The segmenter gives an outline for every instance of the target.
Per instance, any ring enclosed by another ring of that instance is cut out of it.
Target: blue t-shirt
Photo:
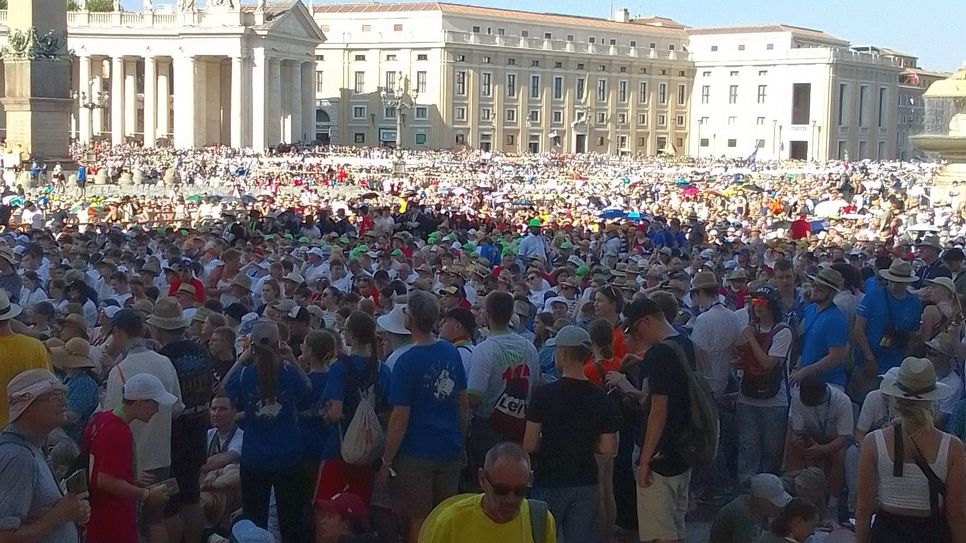
[[[275,401],[265,403],[260,399],[257,371],[253,364],[246,365],[231,374],[224,388],[227,395],[245,412],[244,427],[245,437],[240,461],[242,465],[269,470],[293,466],[302,459],[303,447],[298,425],[298,405],[311,395],[309,385],[292,365],[285,363],[280,365],[277,372],[278,386]]]
[[[334,400],[343,401],[342,414],[342,421],[338,430],[333,430],[329,435],[323,451],[323,459],[339,458],[340,454],[340,436],[351,421],[360,400],[359,389],[367,389],[373,384],[365,369],[368,361],[357,354],[347,357],[343,357],[331,364],[322,398],[324,403]],[[378,377],[376,385],[377,405],[377,412],[381,413],[389,410],[388,393],[390,389],[391,375],[390,370],[380,362],[378,372]],[[350,368],[349,363],[354,370],[355,381],[358,383],[355,390],[349,390]]]
[[[399,452],[410,457],[440,461],[458,461],[464,438],[459,427],[459,394],[466,390],[466,377],[461,358],[456,347],[446,341],[437,341],[430,345],[413,345],[396,361],[393,370],[389,401],[394,406],[408,406],[410,410],[409,422]]]
[[[826,356],[831,348],[846,346],[849,334],[847,321],[844,315],[834,304],[819,312],[817,305],[813,303],[806,308],[803,320],[802,348],[800,365],[804,368],[817,362]],[[825,372],[824,377],[826,383],[834,384],[844,387],[846,383],[845,367],[843,359],[839,365]]]
[[[67,398],[67,410],[77,414],[79,418],[76,423],[65,425],[64,430],[75,442],[79,444],[84,430],[91,415],[98,406],[99,398],[99,388],[97,383],[91,375],[85,372],[81,372],[71,377],[65,377],[64,382],[68,389]]]
[[[329,438],[335,427],[327,423],[324,418],[326,402],[322,398],[328,378],[328,372],[312,372],[307,374],[312,386],[312,395],[300,406],[299,419],[299,427],[301,432],[303,444],[303,457],[309,460],[318,461],[323,458],[324,450]]]
[[[872,351],[878,364],[880,374],[884,373],[891,368],[898,366],[906,355],[907,351],[906,346],[881,347],[880,343],[891,317],[893,327],[897,330],[908,332],[910,336],[915,334],[918,330],[922,311],[922,305],[918,297],[908,294],[902,299],[895,298],[888,288],[879,288],[865,295],[856,308],[856,313],[866,319],[866,333]],[[856,356],[860,358],[863,354],[859,351]]]

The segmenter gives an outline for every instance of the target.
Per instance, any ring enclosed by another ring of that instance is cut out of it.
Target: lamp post
[[[110,99],[110,93],[98,89],[95,93],[93,89],[94,83],[94,78],[87,81],[87,90],[73,93],[72,98],[78,101],[79,108],[88,109],[89,113],[86,124],[79,129],[91,140],[93,127],[93,114],[96,109],[102,109],[106,107]]]
[[[407,89],[408,76],[404,78],[403,74],[400,70],[397,74],[395,87],[391,88],[387,87],[382,90],[381,95],[382,102],[385,108],[394,112],[396,123],[395,146],[398,152],[402,147],[402,139],[403,117],[405,110],[414,108],[418,94],[415,90]],[[407,95],[407,90],[411,91]]]

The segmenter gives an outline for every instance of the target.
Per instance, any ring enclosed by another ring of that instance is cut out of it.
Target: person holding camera
[[[861,361],[857,360],[855,371],[863,372],[862,380],[864,384],[859,401],[868,392],[878,387],[878,377],[899,364],[907,354],[910,341],[918,330],[922,308],[920,300],[908,292],[908,287],[917,280],[910,262],[896,259],[888,268],[878,272],[887,285],[867,293],[858,306],[854,333]]]

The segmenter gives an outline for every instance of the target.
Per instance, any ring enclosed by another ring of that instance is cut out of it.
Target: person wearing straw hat
[[[30,369],[51,369],[48,353],[42,342],[32,337],[16,333],[11,327],[11,323],[14,318],[21,314],[22,309],[19,305],[12,303],[5,292],[0,288],[0,351],[3,361],[0,365],[0,385],[6,386],[17,374]],[[0,402],[0,427],[7,424],[7,405]]]
[[[61,347],[51,347],[50,356],[54,367],[64,374],[63,382],[67,389],[67,422],[64,427],[65,432],[73,439],[75,443],[79,443],[81,436],[89,418],[97,407],[99,400],[99,384],[93,372],[95,365],[92,359],[90,343],[81,338],[72,338]]]
[[[11,422],[0,435],[0,541],[28,541],[40,543],[76,543],[80,541],[76,525],[86,525],[90,515],[90,507],[84,495],[62,493],[48,464],[43,447],[50,433],[65,424],[66,388],[49,370],[31,369],[17,374],[5,387],[4,405],[9,406]]]
[[[929,279],[935,279],[941,277],[952,278],[952,273],[948,267],[940,257],[943,248],[937,235],[930,232],[922,238],[916,245],[916,257],[922,260],[926,265],[918,270],[917,277],[916,288],[920,288],[924,287]]]
[[[918,329],[922,307],[919,299],[908,292],[908,287],[916,281],[911,264],[898,258],[888,268],[879,272],[880,277],[887,282],[885,286],[868,293],[859,304],[856,311],[855,338],[859,348],[857,354],[862,356],[861,370],[864,374],[863,384],[864,392],[875,389],[877,384],[875,377],[897,366],[909,351],[911,339]]]
[[[880,386],[882,394],[895,398],[899,423],[870,433],[864,438],[860,453],[856,513],[856,543],[882,543],[924,541],[941,543],[966,540],[966,509],[962,506],[966,491],[966,453],[959,439],[936,428],[934,424],[935,404],[949,396],[950,391],[946,385],[938,381],[934,367],[928,359],[909,357],[903,360],[896,371],[885,376]]]
[[[808,299],[812,302],[805,310],[802,327],[802,351],[798,369],[790,375],[790,382],[798,383],[810,375],[820,375],[825,382],[844,389],[846,382],[844,364],[848,340],[848,326],[846,317],[833,301],[834,295],[842,290],[844,279],[840,273],[829,268],[820,271],[817,275],[809,276],[811,287],[808,292]]]
[[[946,276],[933,279],[928,279],[925,286],[920,293],[924,306],[922,310],[921,321],[919,328],[919,339],[923,342],[929,341],[942,332],[953,329],[957,329],[962,322],[962,312],[956,292],[954,281]]]

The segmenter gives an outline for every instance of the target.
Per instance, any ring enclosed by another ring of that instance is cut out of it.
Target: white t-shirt
[[[827,386],[828,395],[825,401],[814,407],[808,407],[802,404],[798,391],[793,392],[790,413],[791,427],[793,431],[807,434],[819,444],[826,444],[839,436],[853,436],[854,430],[852,402],[845,393],[833,386]]]
[[[731,370],[730,362],[735,358],[735,346],[741,331],[731,310],[720,304],[714,304],[711,308],[697,316],[694,323],[691,339],[695,347],[700,353],[703,364],[702,373],[716,397],[721,396],[727,387]]]
[[[783,378],[779,391],[774,397],[766,399],[756,399],[750,398],[741,393],[739,388],[738,402],[742,404],[758,407],[786,407],[788,403],[787,380]],[[778,357],[786,362],[786,366],[785,371],[788,371],[787,364],[788,353],[791,347],[793,336],[791,330],[785,327],[775,333],[767,354],[771,357]],[[747,343],[747,339],[744,334],[740,334],[737,344],[742,345]]]
[[[863,433],[867,433],[874,430],[880,429],[888,425],[897,415],[894,410],[890,405],[889,398],[882,394],[880,390],[873,390],[868,393],[862,405],[856,425],[856,430]]]
[[[506,392],[508,381],[527,380],[527,398],[516,398],[523,401],[503,402],[511,411],[522,419],[525,415],[526,406],[540,376],[539,356],[533,344],[514,332],[491,333],[489,337],[475,347],[471,357],[467,388],[469,392],[482,398],[478,413],[486,418],[491,415]]]
[[[132,422],[131,429],[135,439],[138,469],[144,471],[171,466],[171,425],[173,415],[180,413],[184,408],[177,372],[168,358],[153,351],[144,350],[128,354],[121,363],[114,367],[109,373],[103,407],[107,409],[113,409],[121,405],[124,381],[137,374],[146,373],[153,375],[160,379],[166,390],[177,397],[178,401],[171,407],[159,406],[159,412],[147,423],[136,421]]]
[[[413,344],[409,344],[400,347],[396,349],[389,355],[384,363],[389,370],[392,370],[397,360],[406,352],[412,348]]]

